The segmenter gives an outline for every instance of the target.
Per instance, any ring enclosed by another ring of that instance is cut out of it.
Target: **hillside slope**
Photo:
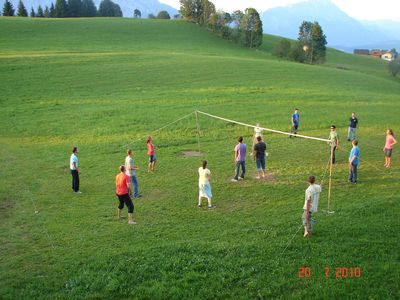
[[[398,147],[394,150],[392,169],[384,169],[382,151],[386,127],[400,128],[400,81],[385,74],[383,62],[332,51],[325,66],[313,66],[278,60],[270,54],[278,37],[266,36],[264,46],[258,50],[249,50],[219,38],[197,26],[180,21],[117,19],[46,19],[0,18],[0,162],[2,178],[0,185],[0,299],[193,299],[350,298],[398,299],[399,202],[397,195],[400,185]],[[329,147],[324,141],[307,140],[268,133],[264,135],[268,145],[267,180],[255,179],[256,167],[248,154],[245,180],[233,183],[233,150],[238,136],[243,136],[249,150],[254,130],[193,114],[196,109],[243,122],[286,131],[290,129],[290,117],[294,107],[300,107],[300,133],[326,139],[331,124],[336,124],[342,141],[333,170],[331,208],[335,213],[326,215]],[[128,226],[124,208],[122,220],[116,221],[115,176],[128,148],[133,148],[141,198],[135,200],[135,226]],[[314,174],[323,185],[313,238],[303,239],[301,219],[307,177]],[[361,120],[357,133],[361,151],[358,185],[347,183],[349,145],[346,140],[347,121],[353,109]],[[212,188],[216,210],[197,207],[199,164],[205,158],[212,173]],[[75,144],[79,147],[82,195],[73,193],[70,186],[69,157]],[[148,156],[145,142],[148,135],[153,135],[157,158],[156,172],[147,172]],[[360,276],[336,278],[341,268],[361,268]],[[299,278],[299,270],[306,266],[312,269],[310,278]],[[200,150],[200,156],[186,155]]]

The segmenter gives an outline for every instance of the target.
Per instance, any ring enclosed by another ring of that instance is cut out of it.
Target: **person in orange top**
[[[148,151],[147,153],[149,157],[148,172],[156,170],[155,169],[156,159],[155,152],[155,148],[153,144],[152,138],[150,135],[147,139],[147,147]]]
[[[117,210],[117,219],[120,219],[122,208],[123,210],[124,204],[128,207],[128,224],[135,224],[137,223],[133,221],[133,216],[134,206],[130,197],[129,194],[130,182],[131,184],[130,176],[126,175],[125,172],[126,171],[125,166],[121,165],[119,169],[120,173],[116,176],[116,194],[119,200],[119,204]]]
[[[392,129],[387,129],[386,138],[386,142],[384,147],[383,150],[385,154],[385,167],[390,168],[392,151],[393,147],[397,142],[394,137],[394,134]]]

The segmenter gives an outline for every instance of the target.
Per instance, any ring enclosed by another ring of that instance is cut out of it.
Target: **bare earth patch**
[[[199,157],[203,156],[203,153],[198,151],[189,150],[187,151],[182,151],[182,155],[185,157]]]

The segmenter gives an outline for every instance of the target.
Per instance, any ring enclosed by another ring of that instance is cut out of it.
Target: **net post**
[[[196,119],[197,135],[198,144],[198,148],[199,156],[201,152],[200,149],[200,127],[198,117],[198,112],[196,109],[195,113]]]
[[[333,157],[334,147],[332,142],[331,145],[330,162],[329,178],[328,191],[328,211],[327,209],[328,214],[331,213],[333,213],[334,212],[330,210],[331,204],[331,199],[332,181],[332,175],[333,161]]]

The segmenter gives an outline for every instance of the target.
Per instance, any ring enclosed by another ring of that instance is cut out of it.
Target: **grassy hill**
[[[329,50],[327,63],[322,66],[311,66],[278,60],[270,54],[278,37],[266,36],[261,50],[248,50],[221,39],[194,25],[179,21],[116,19],[42,19],[0,18],[0,157],[2,176],[0,187],[0,298],[10,299],[123,298],[153,299],[212,298],[258,299],[279,298],[399,298],[399,205],[397,193],[400,187],[398,148],[394,152],[392,169],[385,170],[382,150],[386,128],[391,127],[399,133],[399,106],[400,80],[387,75],[384,62]],[[233,175],[233,151],[237,136],[244,135],[246,144],[251,145],[251,129],[200,116],[202,157],[184,157],[182,151],[198,149],[195,114],[162,130],[154,131],[197,109],[244,122],[287,131],[290,127],[290,115],[294,107],[300,107],[302,134],[326,138],[330,124],[336,124],[343,141],[333,173],[332,216],[322,212],[327,206],[327,180],[326,167],[330,148],[324,143],[266,133],[269,155],[267,166],[271,180],[261,181],[254,179],[255,165],[248,159],[246,180],[237,184],[229,182]],[[135,202],[136,226],[128,226],[125,219],[116,222],[114,215],[117,203],[114,188],[114,179],[127,147],[134,149],[140,190],[144,196]],[[324,181],[315,233],[311,239],[304,239],[300,229],[306,177],[312,173]],[[362,157],[359,169],[359,184],[355,186],[347,184],[347,158],[350,147],[346,140],[347,121],[352,110],[356,112],[360,120],[358,135]],[[207,159],[213,176],[212,185],[216,210],[197,209],[197,170],[201,159]],[[82,195],[71,193],[68,163],[71,147],[79,145]],[[153,134],[159,164],[155,173],[148,173],[145,139],[148,134]],[[336,267],[360,267],[360,278],[336,278]],[[312,269],[310,278],[298,279],[298,270],[306,265]],[[325,275],[325,267],[329,267],[329,279]]]

